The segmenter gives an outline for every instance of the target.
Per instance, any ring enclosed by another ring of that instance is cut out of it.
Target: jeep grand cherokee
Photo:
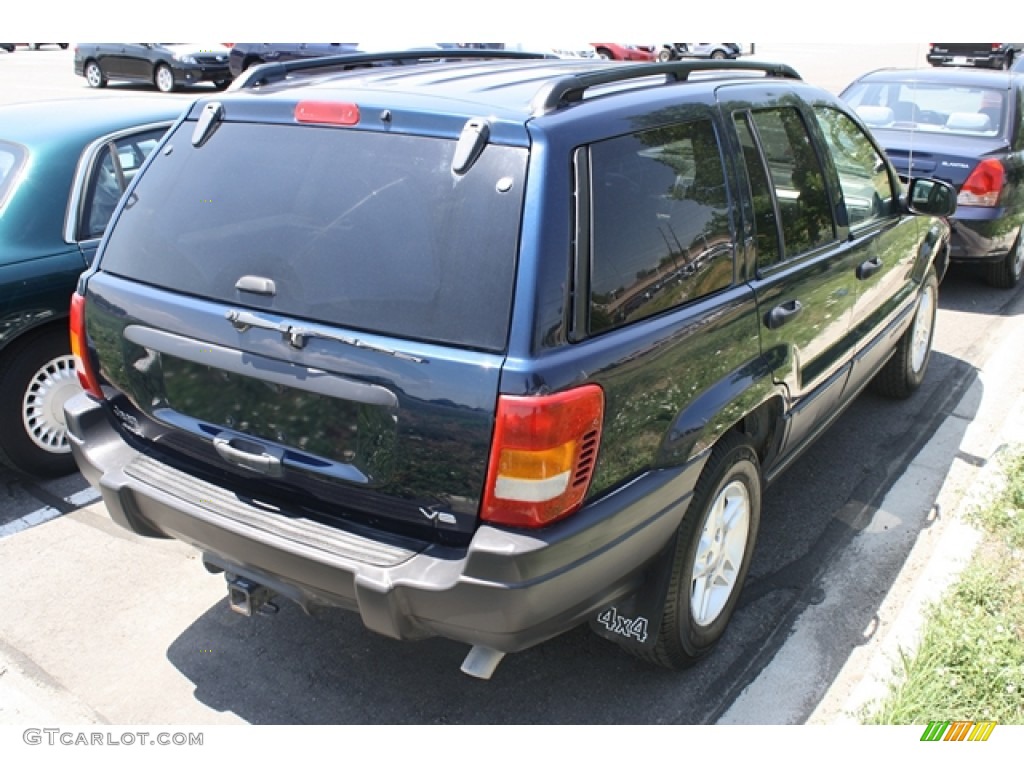
[[[72,339],[85,392],[65,407],[75,457],[116,521],[142,536],[178,538],[200,549],[209,570],[226,573],[232,607],[248,615],[277,593],[308,607],[335,606],[357,611],[368,628],[395,638],[442,636],[473,646],[462,669],[487,678],[504,653],[527,648],[583,623],[652,661],[675,668],[693,662],[720,639],[737,602],[758,531],[762,490],[869,384],[900,398],[918,388],[929,361],[937,298],[936,262],[944,259],[955,195],[945,183],[915,178],[906,190],[862,122],[839,101],[782,66],[749,62],[622,63],[539,59],[505,52],[429,52],[349,56],[258,67],[223,94],[195,102],[130,187],[95,265],[82,279],[73,301]]]

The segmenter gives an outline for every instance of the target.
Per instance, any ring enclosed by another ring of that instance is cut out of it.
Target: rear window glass
[[[6,202],[9,194],[26,155],[24,148],[19,145],[6,142],[0,142],[0,210]]]
[[[320,127],[225,123],[198,149],[190,144],[194,123],[184,123],[144,174],[110,233],[100,266],[103,270],[174,291],[294,317],[395,336],[497,351],[504,348],[507,338],[527,155],[524,149],[489,145],[465,176],[450,172],[455,141]],[[234,284],[246,274],[272,279],[277,289],[273,299],[237,291]]]
[[[1005,91],[985,87],[907,82],[868,82],[855,84],[843,96],[869,127],[895,130],[943,133],[970,136],[994,136],[1000,133],[1003,124],[1004,98]]]

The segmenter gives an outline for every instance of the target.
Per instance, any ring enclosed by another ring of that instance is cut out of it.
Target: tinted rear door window
[[[395,336],[500,351],[507,339],[527,150],[491,145],[463,177],[450,172],[455,141],[317,127],[225,123],[198,150],[190,142],[194,124],[185,122],[144,175],[111,232],[100,266],[106,271],[187,294],[321,322]],[[246,274],[273,280],[276,292],[272,298],[238,291],[235,283]]]
[[[602,141],[591,146],[593,243],[591,285],[590,331],[596,333],[666,311],[731,285],[733,278],[733,240],[728,197],[719,144],[711,120],[695,121]]]
[[[758,266],[768,266],[773,255],[771,238],[765,234],[771,231],[775,212],[759,203],[763,194],[765,170],[770,178],[782,227],[784,258],[789,259],[833,242],[835,238],[831,207],[820,162],[812,145],[808,130],[796,108],[777,108],[738,113],[734,116],[741,139],[747,146],[756,140],[764,159],[764,166],[749,147],[745,146],[748,175],[751,180],[758,217],[759,243]]]

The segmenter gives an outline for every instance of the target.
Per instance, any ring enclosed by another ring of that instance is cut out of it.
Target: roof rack
[[[432,62],[450,60],[481,59],[534,59],[557,58],[549,54],[502,50],[480,49],[442,49],[414,49],[390,52],[350,53],[258,65],[242,74],[232,85],[232,90],[249,88],[284,81],[290,73],[315,71],[321,69],[347,69],[377,66],[389,64],[398,65],[428,61]]]
[[[545,85],[533,100],[532,111],[535,116],[550,113],[564,106],[581,101],[586,91],[591,88],[661,75],[665,76],[664,84],[672,84],[688,80],[691,73],[709,71],[747,71],[764,73],[765,77],[778,77],[801,80],[800,76],[793,68],[784,64],[729,60],[684,60],[658,63],[626,63],[620,67],[598,69],[594,71],[569,75]]]
[[[608,61],[590,71],[579,71],[573,74],[560,76],[543,86],[532,101],[531,110],[536,117],[583,100],[585,92],[591,88],[664,75],[664,85],[685,82],[693,72],[735,71],[758,72],[766,76],[802,80],[794,69],[785,64],[732,60],[681,60],[669,62],[645,63],[623,62],[616,66]],[[320,70],[337,69],[345,70],[368,67],[472,59],[494,59],[517,60],[558,59],[550,54],[498,50],[462,49],[419,49],[389,52],[351,53],[259,65],[243,74],[231,86],[232,91],[284,81],[290,73],[308,73]]]

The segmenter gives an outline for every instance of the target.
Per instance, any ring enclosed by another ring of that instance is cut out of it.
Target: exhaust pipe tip
[[[470,676],[485,680],[489,680],[506,653],[488,647],[475,645],[469,651],[461,667],[461,671]]]

